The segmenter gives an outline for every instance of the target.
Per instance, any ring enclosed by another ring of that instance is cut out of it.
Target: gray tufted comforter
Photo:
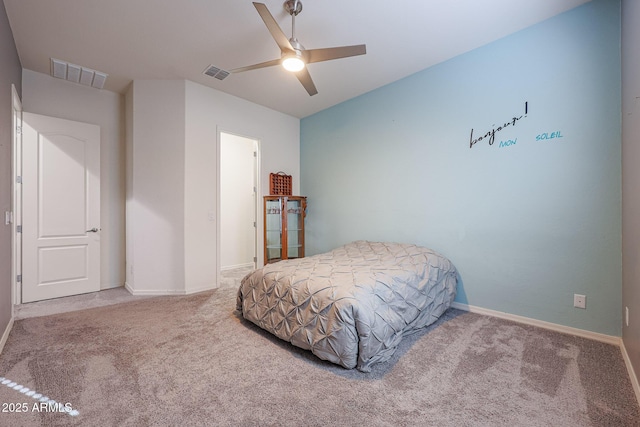
[[[247,275],[242,281],[237,296],[237,308],[246,319],[296,346],[310,350],[318,357],[349,368],[356,368],[364,372],[370,371],[373,364],[387,360],[391,357],[403,336],[431,324],[448,309],[456,294],[457,271],[448,259],[430,249],[410,244],[357,241],[323,254],[270,264]]]

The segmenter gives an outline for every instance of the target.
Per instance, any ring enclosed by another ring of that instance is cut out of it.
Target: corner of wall
[[[4,347],[11,331],[14,323],[14,319],[13,314],[1,338],[0,339],[0,354],[1,354]]]
[[[640,384],[637,376],[630,359],[628,354],[623,340],[621,340],[620,346],[622,354],[629,376],[634,391],[639,405],[640,405]]]

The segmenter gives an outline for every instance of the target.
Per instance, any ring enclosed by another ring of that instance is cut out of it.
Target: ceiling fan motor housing
[[[290,38],[289,41],[294,51],[303,51],[305,50],[304,46],[300,43],[299,43],[297,39],[293,38]]]
[[[293,15],[297,16],[302,10],[302,4],[300,0],[286,0],[284,4],[284,9],[291,15]]]

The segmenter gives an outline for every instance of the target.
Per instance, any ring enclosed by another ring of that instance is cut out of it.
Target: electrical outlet
[[[625,323],[628,328],[629,325],[629,308],[627,307],[625,307]]]
[[[574,294],[574,307],[579,308],[586,309],[586,295]]]

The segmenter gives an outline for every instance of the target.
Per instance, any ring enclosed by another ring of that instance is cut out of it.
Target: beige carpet
[[[449,309],[439,322],[422,332],[405,338],[393,359],[365,374],[320,361],[308,352],[294,348],[239,318],[235,309],[235,289],[230,288],[183,297],[161,297],[45,317],[18,319],[0,358],[0,401],[10,412],[0,412],[0,425],[25,426],[87,425],[92,426],[236,426],[271,425],[314,426],[640,426],[640,412],[618,347],[484,316]],[[50,406],[63,412],[35,411],[44,397],[57,402]],[[28,411],[16,413],[18,405]]]

